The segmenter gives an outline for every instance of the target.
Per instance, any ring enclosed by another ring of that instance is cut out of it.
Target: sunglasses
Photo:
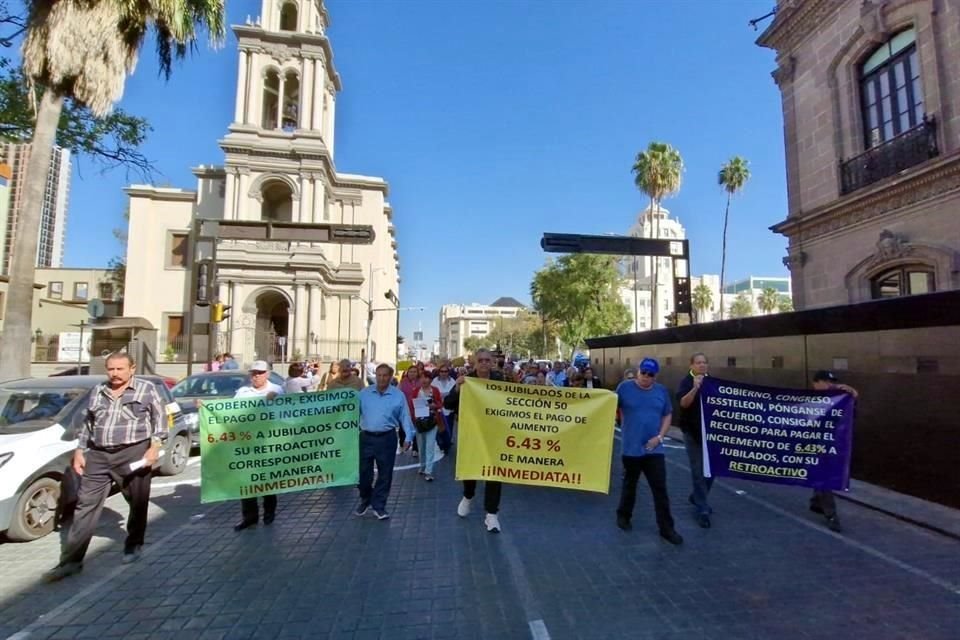
[[[263,375],[267,373],[266,371],[251,371],[250,374],[253,375]]]
[[[639,372],[641,376],[650,377],[655,377],[657,373],[650,371],[648,371],[644,370]]]

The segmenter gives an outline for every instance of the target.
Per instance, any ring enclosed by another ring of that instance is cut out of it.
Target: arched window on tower
[[[289,185],[280,180],[273,180],[265,184],[262,191],[261,219],[265,221],[278,222],[292,222],[293,203],[292,196],[292,191]]]
[[[267,71],[264,81],[263,89],[262,112],[262,119],[261,128],[270,130],[275,129],[279,126],[277,120],[280,95],[280,78],[279,73],[272,69]]]
[[[285,76],[284,81],[284,98],[282,120],[282,130],[289,132],[295,130],[298,126],[299,121],[300,99],[300,91],[299,78],[294,71],[288,71]]]
[[[298,15],[296,3],[291,2],[286,2],[281,6],[280,13],[280,31],[296,31],[297,29]]]

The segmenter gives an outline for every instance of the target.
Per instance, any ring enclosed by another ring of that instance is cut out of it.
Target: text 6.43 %
[[[559,440],[552,439],[548,439],[544,441],[539,438],[533,438],[527,437],[522,439],[511,435],[507,437],[505,443],[508,448],[521,448],[534,451],[538,451],[544,449],[551,452],[560,452],[561,449]]]
[[[240,432],[225,432],[216,437],[214,434],[208,434],[207,438],[207,442],[211,444],[219,442],[246,441],[252,440],[252,434],[248,431],[242,431]]]

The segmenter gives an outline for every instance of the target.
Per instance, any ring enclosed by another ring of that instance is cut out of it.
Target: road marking
[[[715,483],[719,487],[728,492],[751,501],[818,533],[829,536],[851,547],[927,581],[948,591],[955,595],[960,596],[960,586],[937,577],[926,571],[885,553],[869,545],[857,541],[823,527],[777,506],[765,500],[721,483]],[[668,464],[690,471],[688,466],[673,460],[667,459]],[[622,439],[618,435],[615,439]]]
[[[509,570],[517,591],[533,640],[550,640],[550,635],[539,611],[540,607],[531,587],[525,571],[522,560],[510,536],[500,533],[498,536],[502,552],[508,563]]]
[[[167,552],[167,544],[180,535],[187,528],[200,519],[193,516],[191,520],[172,531],[162,538],[144,549],[138,562],[126,565],[122,564],[111,571],[105,576],[89,585],[56,607],[38,616],[36,620],[9,636],[5,640],[26,640],[31,637],[32,633],[41,627],[50,624],[55,624],[54,619],[85,597],[105,586],[126,570],[144,562],[161,549]]]

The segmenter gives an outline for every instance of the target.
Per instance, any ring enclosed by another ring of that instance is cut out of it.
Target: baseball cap
[[[834,383],[838,382],[838,378],[834,374],[834,373],[828,370],[819,370],[814,373],[813,380],[814,382],[821,381],[833,382]]]
[[[638,367],[638,371],[646,371],[654,373],[652,374],[657,374],[660,368],[658,363],[656,359],[647,357],[643,359],[640,363]]]
[[[265,372],[270,371],[270,368],[266,362],[262,360],[257,360],[252,363],[247,371],[254,372],[254,371],[261,372]]]

